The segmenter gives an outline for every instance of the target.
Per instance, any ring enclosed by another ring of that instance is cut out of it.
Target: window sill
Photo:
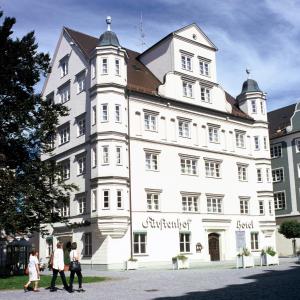
[[[146,171],[155,172],[159,172],[159,170],[147,169],[146,170]]]
[[[146,129],[145,127],[145,131],[158,133],[158,130],[154,129],[156,130]]]
[[[140,257],[145,256],[145,257],[150,255],[146,253],[133,253],[133,256],[136,256]]]
[[[64,145],[70,142],[68,141],[65,142],[60,144],[59,143],[59,147]]]
[[[209,141],[209,143],[216,144],[220,144],[220,142],[218,141]]]
[[[206,178],[218,179],[222,179],[222,177],[218,177],[210,176],[206,176]]]
[[[181,136],[179,135],[180,138],[191,139],[191,137],[189,136]]]
[[[181,173],[181,175],[193,176],[197,177],[200,175],[196,174],[193,174]]]
[[[81,174],[77,174],[77,177],[85,175],[85,173],[79,173]]]

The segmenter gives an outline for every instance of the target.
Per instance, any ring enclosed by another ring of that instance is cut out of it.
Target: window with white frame
[[[214,143],[219,143],[219,130],[220,128],[216,126],[210,126],[209,124],[208,128],[209,140],[209,142]]]
[[[144,115],[144,122],[145,130],[152,131],[157,131],[157,114],[154,114],[149,112],[145,112]]]
[[[59,88],[59,91],[60,103],[65,103],[70,100],[70,86],[69,84],[63,87]]]
[[[115,59],[115,73],[116,75],[120,75],[120,60],[119,59]]]
[[[207,196],[207,212],[210,213],[222,213],[222,197],[216,196]]]
[[[105,209],[109,209],[110,203],[110,195],[109,190],[103,190],[103,208]]]
[[[159,211],[159,193],[157,192],[147,192],[147,210],[150,211]]]
[[[86,168],[86,156],[81,156],[77,157],[78,173],[76,174],[80,175],[85,174]]]
[[[260,150],[259,136],[254,136],[254,150]]]
[[[272,215],[273,215],[273,205],[272,200],[269,200],[268,202],[269,214]]]
[[[84,233],[84,246],[83,244],[84,252],[84,256],[92,256],[92,233]]]
[[[268,140],[266,136],[263,137],[264,150],[267,150],[268,148]]]
[[[181,57],[181,66],[183,70],[193,71],[192,70],[192,57],[187,55],[182,54]]]
[[[118,209],[122,209],[123,207],[123,201],[122,194],[122,190],[117,190],[117,207]]]
[[[272,172],[272,178],[273,182],[279,182],[283,181],[284,177],[284,173],[283,168],[279,168],[277,169],[273,169]]]
[[[144,233],[138,232],[134,232],[133,235],[133,250],[134,254],[146,254],[147,237],[147,233],[143,232]]]
[[[197,159],[193,158],[189,158],[181,157],[180,164],[181,162],[181,172],[182,174],[193,175],[197,175]]]
[[[92,125],[95,125],[97,121],[97,113],[96,106],[93,106],[92,109]]]
[[[251,105],[252,113],[257,113],[257,111],[256,100],[251,100]]]
[[[63,77],[67,75],[68,73],[68,57],[63,58],[60,62],[61,77]]]
[[[77,198],[78,206],[78,213],[81,214],[87,213],[86,212],[86,199],[85,195],[80,195],[75,198]]]
[[[249,214],[249,198],[240,198],[239,203],[240,201],[240,214],[247,214],[245,215]]]
[[[107,122],[109,120],[108,115],[108,104],[102,104],[101,107],[101,121],[103,122]]]
[[[270,152],[271,158],[277,158],[282,156],[282,147],[279,143],[278,145],[272,145],[270,148]]]
[[[200,91],[201,93],[201,100],[202,102],[211,103],[211,98],[210,89],[205,87],[201,87]]]
[[[206,61],[199,60],[199,65],[200,75],[208,76],[210,75],[209,73],[210,69],[209,66],[209,62],[204,62]]]
[[[193,84],[189,82],[184,81],[182,82],[183,92],[183,96],[191,98],[193,97]]]
[[[248,167],[247,165],[239,164],[237,165],[238,169],[238,177],[239,181],[247,181],[248,179],[247,177],[248,173],[247,175],[248,171]]]
[[[146,170],[158,171],[158,153],[152,152],[145,152],[145,162]]]
[[[61,170],[61,178],[62,180],[66,180],[70,178],[70,160],[65,160],[67,161],[59,162],[59,163]]]
[[[97,166],[97,147],[95,146],[94,145],[91,149],[92,166],[93,168]]]
[[[102,61],[102,74],[108,74],[108,60],[107,58],[103,58]]]
[[[286,192],[274,192],[274,204],[275,210],[285,209],[286,208],[285,193]]]
[[[257,168],[257,182],[262,182],[262,169],[261,168]]]
[[[263,200],[259,200],[258,202],[259,206],[259,213],[260,215],[264,215],[265,213],[264,201]]]
[[[59,145],[62,145],[70,141],[70,127],[69,123],[62,125],[59,129],[58,131],[59,135]]]
[[[122,163],[122,147],[120,146],[116,146],[116,163],[117,165],[121,165]]]
[[[296,139],[295,142],[296,151],[297,153],[300,152],[300,139]]]
[[[91,79],[94,79],[96,76],[96,63],[94,58],[91,63]]]
[[[266,178],[267,182],[270,182],[270,168],[266,168]]]
[[[97,190],[95,189],[96,190],[92,190],[91,193],[91,199],[92,197],[91,201],[91,205],[92,211],[93,212],[97,210]]]
[[[263,101],[260,101],[260,106],[262,115],[263,114],[265,114],[264,105]]]
[[[77,93],[80,93],[85,90],[85,73],[83,73],[77,76]]]
[[[190,126],[191,122],[188,120],[179,119],[178,121],[178,125],[179,135],[180,137],[189,138],[190,138]]]
[[[187,212],[198,212],[199,210],[199,205],[198,203],[199,199],[198,195],[187,195],[183,194],[182,197],[182,211]]]
[[[86,124],[85,117],[79,117],[81,118],[77,118],[77,135],[78,137],[84,135],[86,130]]]
[[[236,147],[241,148],[245,148],[245,132],[239,131],[235,131]]]
[[[220,178],[221,177],[220,170],[221,162],[219,161],[209,160],[205,160],[205,171],[206,177]]]
[[[109,164],[109,146],[102,146],[102,164]]]
[[[115,122],[120,123],[121,121],[121,106],[117,104],[115,106]]]
[[[60,206],[59,211],[60,216],[62,217],[66,217],[70,216],[70,203],[68,200],[68,203],[64,203]]]
[[[259,248],[259,233],[257,232],[251,232],[251,250],[258,250]]]
[[[179,233],[180,247],[180,253],[189,253],[191,250],[191,233],[189,232],[181,232]]]

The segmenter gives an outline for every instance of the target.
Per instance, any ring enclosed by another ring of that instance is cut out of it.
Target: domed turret
[[[106,19],[107,27],[108,25],[107,31],[106,31],[102,34],[101,35],[99,39],[98,46],[113,46],[120,47],[120,43],[119,42],[117,36],[114,32],[112,32],[110,28],[111,22],[111,18],[109,15]]]
[[[262,92],[259,87],[256,81],[252,79],[247,79],[243,84],[241,94],[243,94],[249,92]]]

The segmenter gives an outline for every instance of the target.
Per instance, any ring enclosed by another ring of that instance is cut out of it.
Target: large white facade
[[[56,223],[51,230],[52,239],[41,239],[40,256],[48,256],[52,246],[57,240],[78,242],[83,264],[109,268],[122,268],[126,260],[133,256],[138,259],[140,265],[149,266],[169,264],[173,256],[182,253],[188,256],[192,264],[213,260],[234,260],[241,247],[247,247],[259,258],[261,249],[271,245],[275,249],[275,222],[270,167],[268,126],[266,117],[265,96],[261,91],[248,89],[238,96],[239,109],[236,101],[217,84],[215,46],[196,24],[191,24],[169,35],[140,55],[119,45],[114,33],[107,31],[98,39],[64,28],[60,37],[52,63],[52,71],[45,83],[43,95],[65,103],[70,109],[70,115],[61,119],[55,144],[55,158],[63,167],[65,179],[78,185],[79,190],[70,196],[70,206],[61,209],[61,213],[70,215],[71,228]]]

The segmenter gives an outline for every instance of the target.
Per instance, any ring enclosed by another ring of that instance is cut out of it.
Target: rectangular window
[[[108,104],[102,104],[101,107],[101,121],[103,122],[107,122],[108,120]]]
[[[240,214],[249,214],[249,199],[240,199]]]
[[[147,210],[154,211],[159,211],[159,193],[147,193]]]
[[[95,146],[93,146],[91,150],[92,162],[92,167],[96,167],[97,165],[97,147]]]
[[[265,114],[264,105],[263,101],[260,101],[260,106],[262,115],[263,114]]]
[[[235,133],[236,143],[236,147],[241,148],[245,148],[245,133],[243,132],[236,131]]]
[[[92,109],[92,125],[95,125],[97,121],[97,113],[96,106],[93,106]]]
[[[60,103],[65,103],[70,100],[70,85],[68,85],[64,87],[59,89]]]
[[[149,152],[147,153],[146,151],[145,156],[145,160],[146,170],[158,171],[158,154]]]
[[[247,181],[247,166],[245,165],[238,165],[238,177],[239,181]]]
[[[188,253],[192,250],[190,250],[190,245],[191,243],[190,238],[191,234],[189,233],[179,233],[180,245],[180,252],[183,253]]]
[[[157,131],[157,115],[152,114],[148,113],[145,113],[144,116],[144,120],[145,130],[152,131]]]
[[[259,241],[258,236],[259,236],[258,232],[251,232],[251,250],[258,250],[259,248]]]
[[[269,209],[269,214],[272,215],[273,215],[273,207],[272,209],[273,205],[272,200],[269,200],[268,204],[270,205],[268,205]]]
[[[83,214],[86,213],[86,197],[84,196],[79,196],[77,197],[78,205],[78,210],[79,214]]]
[[[190,123],[191,123],[190,121],[182,120],[178,120],[178,124],[179,134],[180,137],[189,138],[190,138]]]
[[[264,215],[265,214],[264,201],[263,200],[259,200],[259,213],[260,215]]]
[[[201,100],[202,102],[211,103],[210,89],[208,88],[201,87]]]
[[[122,159],[121,150],[122,148],[120,146],[116,146],[116,163],[117,165],[121,165],[122,163]]]
[[[271,158],[277,158],[282,156],[282,146],[280,145],[274,145],[276,146],[271,146],[270,148],[270,152]]]
[[[86,157],[84,156],[79,157],[77,158],[78,170],[78,175],[80,175],[85,174],[86,168]]]
[[[270,168],[266,168],[266,176],[267,182],[270,182]]]
[[[222,198],[220,197],[207,197],[207,212],[210,213],[222,213]]]
[[[118,209],[122,209],[123,207],[122,194],[122,190],[117,190],[117,207]]]
[[[200,75],[209,76],[209,64],[208,62],[200,61],[199,62]]]
[[[198,201],[198,196],[196,195],[183,195],[182,198],[182,210],[185,212],[198,212],[199,208]]]
[[[262,182],[262,170],[261,169],[257,169],[257,182]]]
[[[221,163],[218,161],[205,161],[205,169],[206,177],[220,178],[220,167]]]
[[[109,164],[109,146],[102,146],[102,164]]]
[[[120,123],[121,121],[121,106],[116,104],[115,107],[115,122]]]
[[[77,77],[77,93],[80,93],[85,90],[85,75],[83,74]]]
[[[183,82],[182,85],[183,83],[182,87],[183,85],[183,96],[191,98],[193,97],[193,84],[188,82]]]
[[[69,124],[65,125],[64,125],[61,127],[60,128],[58,132],[59,132],[59,139],[60,145],[64,144],[70,141],[70,128]]]
[[[97,210],[97,190],[92,190],[91,195],[92,195],[91,204],[92,210],[93,212]]]
[[[193,71],[192,70],[192,58],[188,56],[184,55],[181,55],[181,65],[183,70]]]
[[[96,76],[96,66],[95,59],[94,59],[91,64],[91,77],[93,80]]]
[[[260,150],[259,136],[254,136],[254,150]]]
[[[181,172],[182,174],[193,175],[197,175],[197,161],[196,159],[188,158],[181,158]]]
[[[145,233],[133,233],[133,248],[134,254],[146,254],[146,248],[147,238],[147,234]]]
[[[67,203],[62,204],[59,210],[59,212],[60,216],[65,217],[71,216],[70,215],[70,204],[69,202]]]
[[[103,207],[104,209],[108,209],[109,207],[109,190],[103,190]]]
[[[285,193],[283,192],[274,192],[274,204],[275,210],[285,209],[286,207],[285,197]]]
[[[267,150],[268,148],[268,140],[266,136],[264,136],[263,139],[264,146],[264,150]]]
[[[252,114],[253,113],[257,113],[257,111],[256,100],[252,100],[251,103]]]
[[[272,178],[273,182],[279,182],[283,181],[284,177],[283,168],[278,168],[280,169],[276,169],[272,170]]]
[[[59,163],[61,168],[61,176],[62,180],[66,180],[70,178],[70,162],[68,159],[67,161],[61,162]]]
[[[213,126],[209,126],[208,128],[209,138],[209,142],[214,143],[219,143],[219,127]]]
[[[86,130],[86,125],[85,118],[78,118],[77,121],[77,135],[78,137],[84,135]]]
[[[115,73],[116,75],[120,75],[120,61],[121,60],[117,59],[115,61]]]
[[[296,151],[297,153],[300,152],[300,139],[296,139],[295,142]]]
[[[84,256],[92,256],[92,233],[85,233],[84,236]]]
[[[108,59],[107,58],[103,58],[102,61],[102,74],[107,74],[108,72]]]
[[[61,77],[63,77],[67,75],[68,73],[68,59],[66,58],[60,61]]]

